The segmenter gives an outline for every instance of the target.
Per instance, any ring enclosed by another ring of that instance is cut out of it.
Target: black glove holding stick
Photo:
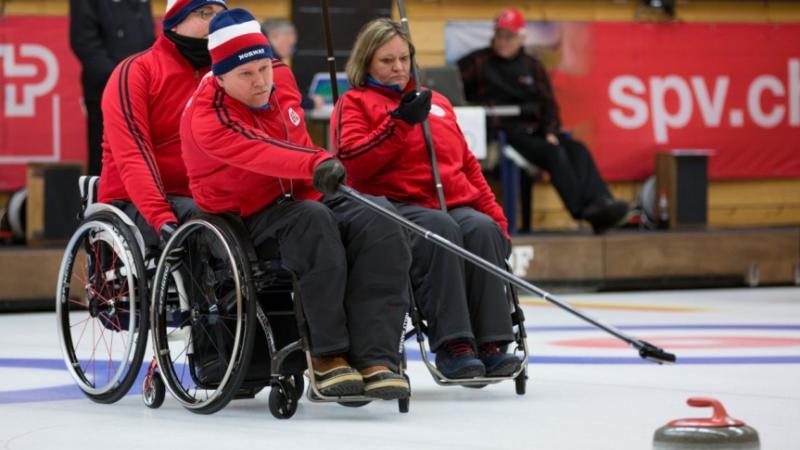
[[[345,182],[346,171],[344,167],[338,159],[332,158],[321,162],[314,170],[312,178],[312,184],[315,189],[327,196],[337,196],[339,185]]]
[[[393,118],[400,119],[412,125],[423,122],[427,117],[430,111],[432,94],[430,90],[412,91],[404,95],[401,100],[400,105],[394,110],[389,113]]]
[[[178,227],[177,223],[171,222],[162,225],[159,231],[161,243],[161,247],[163,250],[172,236],[176,231]],[[180,265],[185,254],[184,247],[178,247],[173,249],[166,257],[166,261],[172,266],[172,270],[177,269]]]

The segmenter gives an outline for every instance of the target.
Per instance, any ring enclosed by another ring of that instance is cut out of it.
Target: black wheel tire
[[[408,413],[409,411],[410,402],[410,398],[400,398],[402,399],[398,399],[398,408],[400,413]]]
[[[181,245],[198,229],[214,230],[221,235],[222,240],[229,246],[225,256],[227,262],[237,269],[241,287],[242,307],[242,341],[231,364],[234,370],[224,388],[216,387],[222,393],[211,401],[190,397],[188,388],[182,385],[181,378],[175,371],[174,362],[170,359],[169,352],[161,353],[169,349],[166,317],[164,311],[165,298],[171,281],[164,276],[165,265],[158,264],[152,288],[152,304],[154,308],[152,316],[153,340],[158,363],[176,400],[193,413],[202,414],[212,414],[225,407],[236,395],[247,373],[254,343],[255,313],[255,292],[247,256],[244,251],[245,247],[240,238],[221,217],[204,215],[192,219],[177,230],[164,252],[170,252],[170,242],[174,246]]]
[[[356,401],[352,402],[336,402],[342,406],[353,408],[357,408],[362,407],[372,402],[370,401]]]
[[[115,403],[126,395],[134,383],[139,373],[146,349],[149,325],[149,298],[146,280],[137,279],[135,289],[135,301],[138,306],[138,323],[133,352],[128,369],[117,385],[102,393],[95,394],[88,392],[79,384],[78,386],[86,396],[95,402],[105,404]],[[129,247],[132,266],[138,274],[146,273],[144,262],[134,234],[127,225],[114,213],[107,211],[100,211],[85,218],[79,225],[79,229],[89,222],[103,221],[109,223],[118,232],[120,237]],[[65,250],[65,259],[68,252],[73,256],[67,266],[63,260],[59,273],[59,282],[55,301],[62,304],[67,301],[63,299],[69,296],[70,284],[70,276],[74,267],[75,257],[81,250],[72,246],[72,244],[80,244],[72,236]],[[66,353],[74,365],[80,358],[76,355],[72,340],[70,331],[63,331],[62,336],[62,350]],[[69,330],[69,309],[65,309],[60,305],[56,305],[57,319],[61,323],[63,330]],[[64,269],[68,270],[69,274],[64,274]],[[83,372],[79,376],[84,377]]]
[[[526,391],[527,371],[523,370],[515,379],[515,387],[517,395],[525,395]]]
[[[269,409],[271,414],[278,419],[289,419],[294,415],[297,409],[297,397],[295,396],[293,387],[285,386],[281,384],[277,384],[272,387],[269,397]]]
[[[143,402],[148,408],[157,409],[162,405],[165,399],[166,391],[164,383],[159,374],[155,372],[149,384],[145,381],[142,393]]]

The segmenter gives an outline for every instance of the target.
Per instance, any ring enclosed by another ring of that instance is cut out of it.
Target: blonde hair
[[[345,68],[350,85],[357,88],[366,85],[366,80],[373,57],[376,51],[390,40],[397,36],[401,37],[408,44],[410,55],[413,61],[415,53],[415,46],[411,43],[409,34],[405,32],[400,24],[388,18],[379,18],[368,22],[360,31],[355,41],[352,51]]]

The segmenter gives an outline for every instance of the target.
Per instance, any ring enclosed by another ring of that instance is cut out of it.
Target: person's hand
[[[165,262],[170,266],[171,270],[175,270],[180,266],[185,255],[185,251],[183,247],[175,247],[166,255]],[[175,233],[178,227],[177,223],[171,222],[162,225],[159,231],[161,242],[161,248],[164,249],[174,233]]]
[[[431,102],[432,94],[430,90],[413,91],[406,94],[402,97],[400,105],[394,110],[389,113],[394,118],[402,120],[412,125],[423,122],[426,119],[431,108]]]
[[[313,102],[314,107],[313,105],[314,110],[319,110],[325,107],[325,102],[322,96],[317,95],[313,95],[309,98],[311,98]]]
[[[345,168],[338,159],[332,158],[321,162],[314,170],[312,178],[312,184],[316,190],[328,196],[335,196],[338,192],[338,188],[340,184],[344,183],[346,174]]]
[[[173,222],[169,222],[163,225],[162,225],[159,231],[160,238],[161,242],[161,247],[163,248],[175,232],[178,227],[177,223]]]
[[[560,143],[557,136],[553,133],[548,133],[546,136],[546,140],[553,145],[558,146]]]

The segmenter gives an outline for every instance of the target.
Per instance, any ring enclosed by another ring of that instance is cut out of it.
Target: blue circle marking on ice
[[[37,402],[82,399],[84,395],[75,383],[38,388],[0,391],[0,404]],[[615,327],[621,330],[635,331],[650,330],[753,330],[776,331],[800,331],[800,325],[791,324],[669,324],[649,325],[624,325]],[[800,355],[734,356],[710,356],[682,357],[678,354],[678,364],[683,365],[759,364],[800,364]],[[621,365],[654,364],[637,356],[632,348],[631,356],[617,357],[573,356],[552,356],[530,355],[529,363],[536,364]],[[66,371],[63,359],[0,358],[0,368]],[[528,333],[601,331],[595,327],[588,325],[558,326],[526,327]],[[407,358],[412,361],[419,361],[422,357],[413,342],[409,340],[406,344]],[[141,393],[142,381],[148,366],[144,364],[137,379],[128,395],[137,395]]]
[[[39,402],[59,400],[71,400],[85,398],[84,394],[75,383],[38,388],[10,390],[6,391],[0,391],[0,404]],[[15,358],[0,358],[0,368],[9,368],[63,371],[67,370],[63,359],[37,359]],[[148,367],[143,367],[136,381],[128,394],[141,394],[141,382]]]

